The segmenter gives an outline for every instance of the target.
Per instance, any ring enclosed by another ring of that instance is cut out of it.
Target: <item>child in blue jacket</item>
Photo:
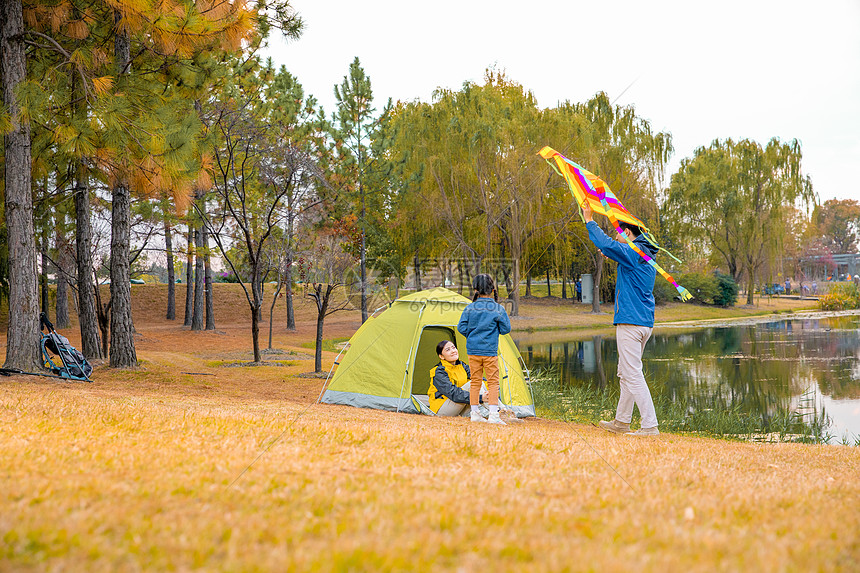
[[[504,308],[497,302],[498,296],[492,277],[486,274],[480,274],[473,279],[474,301],[464,309],[458,324],[458,331],[465,336],[471,374],[470,394],[471,422],[484,422],[479,409],[479,401],[482,378],[486,376],[487,394],[486,401],[489,411],[488,422],[505,425],[499,415],[499,371],[498,352],[499,336],[509,333],[511,329],[510,321]]]

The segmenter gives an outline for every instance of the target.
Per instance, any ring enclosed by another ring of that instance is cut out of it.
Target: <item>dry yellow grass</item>
[[[860,449],[835,446],[746,444],[664,434],[649,440],[610,435],[591,427],[537,419],[499,428],[453,420],[313,404],[322,381],[295,376],[311,369],[303,344],[312,339],[310,308],[301,306],[299,334],[277,332],[276,347],[296,353],[271,358],[297,364],[246,368],[216,366],[248,355],[248,337],[240,306],[229,324],[224,311],[217,333],[194,333],[137,310],[141,370],[119,372],[99,365],[92,384],[65,384],[37,378],[0,378],[0,570],[64,571],[215,570],[246,571],[514,570],[543,571],[852,571],[860,557]],[[348,335],[356,323],[354,313],[335,319],[327,336]]]

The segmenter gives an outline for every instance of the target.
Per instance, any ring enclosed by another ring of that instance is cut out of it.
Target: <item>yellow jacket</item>
[[[452,364],[446,360],[442,360],[429,371],[431,380],[428,392],[430,409],[436,414],[447,399],[458,403],[469,404],[469,389],[466,385],[470,378],[469,366],[461,361]]]

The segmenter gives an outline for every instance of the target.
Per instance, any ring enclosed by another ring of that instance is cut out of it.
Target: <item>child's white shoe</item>
[[[501,419],[498,411],[494,411],[496,412],[491,412],[487,420],[488,423],[501,425],[505,425],[507,424],[503,421]]]
[[[478,410],[472,410],[470,416],[471,422],[483,422],[487,421],[483,418]]]

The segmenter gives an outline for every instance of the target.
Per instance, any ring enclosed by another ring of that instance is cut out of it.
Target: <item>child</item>
[[[479,400],[482,377],[486,377],[487,393],[487,403],[489,410],[488,422],[505,425],[499,415],[499,377],[498,346],[499,336],[511,332],[510,321],[504,308],[497,303],[498,298],[493,279],[487,273],[475,276],[473,283],[474,295],[473,302],[465,308],[458,324],[458,331],[465,336],[471,373],[470,396],[471,422],[484,422],[479,409]]]

